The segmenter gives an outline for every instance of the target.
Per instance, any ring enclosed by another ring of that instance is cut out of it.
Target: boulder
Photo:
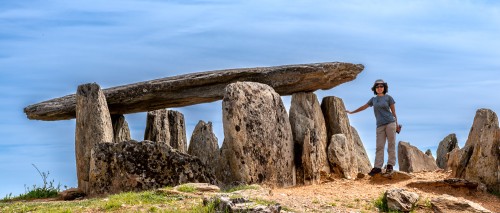
[[[187,143],[186,132],[184,116],[183,114],[177,111],[172,110],[168,110],[169,132],[170,130],[170,145],[171,147],[176,149],[181,152],[186,153],[187,153]]]
[[[77,188],[70,188],[61,192],[59,192],[59,195],[62,200],[68,201],[72,200],[81,199],[85,197],[86,195],[83,191]]]
[[[354,179],[357,174],[357,169],[353,170],[349,163],[351,159],[350,151],[348,147],[348,140],[344,134],[336,134],[331,137],[330,144],[327,151],[329,162],[332,168],[334,173],[342,175],[342,177],[349,179]]]
[[[222,105],[223,115],[224,141],[221,150],[221,160],[219,164],[224,169],[218,169],[218,176],[224,183],[241,182],[248,184],[257,183],[262,183],[268,185],[281,187],[294,185],[294,173],[293,142],[290,124],[286,111],[280,96],[270,87],[263,84],[251,82],[240,82],[231,84],[226,87]]]
[[[297,183],[302,184],[308,182],[316,182],[320,180],[314,179],[308,180],[303,178],[317,178],[320,172],[330,173],[326,151],[327,147],[327,143],[325,122],[320,105],[315,94],[310,92],[293,93],[290,108],[290,122],[292,130],[294,143],[295,161],[297,169]],[[308,151],[314,151],[314,153],[304,153],[304,146],[310,146]],[[304,168],[307,166],[311,166],[315,164],[314,168]],[[310,174],[305,174],[306,170]],[[308,135],[305,134],[309,131]]]
[[[106,101],[105,97],[98,84],[94,83],[79,85],[77,90],[76,121],[75,145],[78,188],[88,195],[89,174],[92,148],[97,144],[103,142],[113,142],[113,128],[111,118]]]
[[[130,132],[128,124],[123,115],[111,115],[112,124],[113,130],[113,142],[118,142],[131,140]]]
[[[436,163],[438,167],[447,170],[447,161],[448,161],[447,157],[447,153],[451,152],[453,149],[458,148],[458,141],[455,133],[451,134],[450,134],[443,139],[439,144],[437,151]]]
[[[456,170],[455,174],[457,178],[463,178],[471,181],[484,183],[490,191],[500,191],[500,148],[499,125],[496,113],[488,109],[479,109],[476,113],[467,141],[464,147],[461,151],[461,158]]]
[[[344,134],[347,140],[346,148],[346,156],[347,162],[351,171],[349,171],[351,177],[355,177],[355,173],[360,173],[367,174],[371,169],[371,165],[361,140],[357,132],[350,124],[346,111],[345,106],[342,99],[334,96],[328,96],[323,98],[321,105],[322,110],[325,117],[325,121],[327,129],[327,135],[329,139],[331,139],[334,134]],[[335,171],[337,169],[331,168]],[[333,141],[330,140],[329,143]]]
[[[168,113],[167,109],[159,109],[161,110],[149,111],[147,114],[146,127],[145,129],[144,140],[146,140],[163,143],[170,145],[170,125],[168,119]]]
[[[111,114],[123,114],[152,111],[160,109],[179,107],[216,101],[223,99],[225,87],[232,83],[246,81],[259,82],[270,86],[281,95],[290,95],[298,92],[330,89],[341,84],[355,79],[358,74],[364,69],[364,65],[336,62],[320,63],[251,68],[233,69],[193,73],[141,82],[109,88],[103,91],[105,95]],[[29,119],[46,120],[59,120],[75,118],[76,97],[72,94],[27,106],[24,111]]]
[[[205,164],[210,169],[214,169],[219,162],[219,151],[218,140],[213,132],[212,127],[212,123],[210,122],[206,123],[200,120],[195,127],[191,137],[189,145],[188,154],[198,157],[204,165]]]
[[[411,211],[417,202],[420,196],[416,193],[404,190],[405,189],[392,188],[394,189],[390,189],[385,192],[384,196],[387,201],[388,209],[393,210],[407,212]]]
[[[437,170],[438,168],[434,159],[425,154],[416,147],[411,145],[407,142],[400,141],[398,145],[398,157],[399,169],[400,171],[409,172],[433,171]]]
[[[90,195],[117,193],[125,191],[140,191],[192,182],[199,182],[204,183],[217,184],[216,178],[198,158],[189,155],[172,148],[168,144],[149,141],[136,142],[132,140],[115,143],[100,143],[95,146],[92,151],[91,167],[90,172]]]
[[[491,213],[491,212],[480,205],[471,201],[462,198],[458,198],[448,195],[445,194],[435,198],[431,199],[431,205],[434,212],[438,213],[459,212],[482,213]]]
[[[462,152],[462,150],[457,147],[456,147],[446,155],[447,163],[446,169],[451,170],[451,177],[456,177],[457,170],[460,163]]]

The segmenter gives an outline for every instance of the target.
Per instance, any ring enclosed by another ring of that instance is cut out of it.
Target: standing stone
[[[398,157],[399,169],[400,171],[409,172],[433,171],[437,170],[438,168],[434,159],[421,151],[416,147],[411,145],[407,142],[400,141],[398,145]]]
[[[448,161],[447,157],[447,153],[451,152],[454,149],[458,147],[458,141],[455,133],[452,134],[450,134],[443,139],[439,144],[437,151],[436,163],[438,167],[446,170],[447,168],[447,161]]]
[[[168,116],[167,109],[159,109],[161,110],[149,111],[147,114],[146,128],[145,131],[144,140],[146,140],[163,143],[170,144],[170,134]]]
[[[183,114],[177,111],[172,110],[168,110],[168,116],[170,135],[170,146],[176,149],[181,152],[186,153],[187,151],[187,144],[186,133],[185,122]]]
[[[188,154],[195,156],[199,158],[203,164],[207,165],[208,169],[213,169],[217,166],[219,158],[219,151],[218,140],[213,132],[212,127],[212,123],[210,122],[206,123],[200,120],[195,127],[191,137],[189,145]]]
[[[131,140],[130,132],[128,124],[123,115],[119,114],[114,114],[116,115],[111,115],[112,124],[113,128],[113,134],[114,134],[113,138],[113,142],[118,142]]]
[[[372,167],[370,161],[363,144],[361,139],[357,131],[354,127],[351,126],[351,130],[352,136],[354,140],[355,155],[357,159],[358,167],[358,172],[364,174],[366,174],[370,172]]]
[[[355,178],[358,172],[368,173],[371,168],[366,171],[366,167],[372,167],[368,160],[363,157],[368,155],[366,153],[358,135],[357,141],[359,139],[361,146],[359,146],[353,135],[351,127],[345,108],[345,106],[342,99],[337,97],[332,96],[328,96],[323,98],[321,106],[324,115],[329,139],[332,138],[332,135],[339,134],[344,134],[346,138],[346,154],[345,154],[347,161],[346,160],[347,165],[342,165],[342,167],[348,168],[350,171],[345,171],[348,176]],[[329,142],[334,142],[337,140],[330,140]],[[337,146],[335,143],[331,146]],[[358,153],[363,153],[362,155],[358,155]],[[336,171],[340,171],[337,168]]]
[[[347,137],[343,134],[336,134],[332,136],[327,152],[328,156],[329,162],[332,167],[333,171],[334,172],[343,176],[344,178],[351,179],[355,178],[355,173],[352,173],[349,163],[350,159],[350,152],[348,146],[348,142]]]
[[[227,169],[218,173],[227,174],[218,177],[226,183],[237,182],[243,182],[248,184],[257,183],[262,183],[280,187],[293,185],[294,170],[293,147],[293,142],[290,124],[286,111],[280,96],[270,87],[263,84],[251,82],[240,82],[229,84],[226,88],[222,104],[223,114],[224,140],[221,151],[222,155],[221,165],[227,166]]]
[[[498,118],[495,112],[488,109],[479,109],[476,113],[466,144],[462,151],[461,159],[456,172],[456,177],[465,179],[471,181],[484,183],[490,191],[500,191],[500,143]]]
[[[302,180],[302,177],[317,177],[316,173],[322,172],[327,174],[330,173],[330,169],[326,152],[327,146],[327,137],[324,117],[318,100],[315,94],[310,92],[293,93],[290,108],[290,122],[292,129],[294,143],[295,161],[297,169],[297,182],[301,184],[309,181],[316,182],[319,180]],[[308,165],[312,165],[312,162],[302,163],[302,159],[307,159],[311,161],[317,162],[316,167],[320,171],[314,171],[313,168],[303,168]],[[309,149],[312,151],[317,149],[317,153],[304,153],[304,142],[309,143],[309,145],[314,146]],[[306,138],[306,132],[310,130],[309,138]],[[308,171],[313,173],[311,174],[304,174],[302,172]],[[310,157],[315,157],[318,159],[310,159]],[[304,154],[308,155],[307,157],[303,156]]]
[[[311,131],[307,129],[304,136],[303,149],[303,153],[301,159],[302,167],[304,176],[298,179],[305,181],[303,182],[308,185],[313,184],[319,184],[321,177],[319,165],[319,162],[321,150],[319,150],[319,146],[316,146],[312,140],[310,135]]]
[[[452,177],[457,177],[457,170],[460,163],[462,152],[462,150],[457,147],[456,147],[446,155],[447,163],[446,169],[447,167],[447,169],[452,171],[451,176]]]
[[[77,99],[76,110],[76,122],[75,145],[78,186],[78,188],[87,194],[89,191],[89,174],[92,148],[98,143],[109,142],[113,142],[113,128],[111,119],[105,97],[98,84],[94,83],[89,83],[78,86],[76,98]]]

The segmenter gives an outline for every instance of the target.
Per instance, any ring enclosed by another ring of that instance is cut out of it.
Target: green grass
[[[255,185],[241,185],[225,190],[224,191],[224,192],[229,193],[237,191],[250,189],[254,190],[259,189],[259,186]]]
[[[33,166],[37,171],[41,177],[43,181],[43,186],[37,186],[36,184],[32,186],[32,188],[28,187],[27,188],[25,184],[25,193],[18,196],[12,196],[12,193],[11,193],[7,195],[1,200],[0,199],[1,202],[5,202],[17,200],[29,200],[33,199],[52,198],[57,197],[60,191],[61,186],[59,183],[56,187],[54,184],[54,180],[50,181],[47,181],[50,172],[40,172],[40,170],[35,166],[37,165],[32,164]]]
[[[194,186],[187,184],[183,184],[185,185],[181,185],[177,187],[177,190],[182,192],[191,193],[196,192],[196,188]]]

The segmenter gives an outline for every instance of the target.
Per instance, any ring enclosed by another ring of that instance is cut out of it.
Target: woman
[[[374,167],[368,175],[373,176],[378,173],[382,172],[382,168],[384,161],[384,151],[386,140],[388,141],[388,154],[389,156],[386,168],[386,172],[392,172],[396,162],[395,149],[395,145],[396,131],[398,126],[395,105],[395,101],[390,95],[386,94],[388,91],[388,84],[381,79],[375,81],[372,90],[376,96],[371,98],[366,104],[351,112],[351,111],[346,110],[347,113],[352,114],[362,111],[369,107],[373,107],[377,125],[376,132],[376,154]]]

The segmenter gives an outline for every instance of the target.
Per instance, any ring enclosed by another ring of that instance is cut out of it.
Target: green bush
[[[59,183],[56,187],[54,184],[54,180],[50,181],[47,181],[49,175],[49,171],[45,172],[40,172],[40,170],[33,164],[32,164],[35,169],[37,170],[43,181],[43,186],[41,187],[34,184],[32,188],[24,186],[25,188],[25,193],[20,195],[16,197],[13,197],[11,193],[1,200],[2,201],[25,200],[44,198],[48,198],[57,197],[60,190],[61,185]]]

